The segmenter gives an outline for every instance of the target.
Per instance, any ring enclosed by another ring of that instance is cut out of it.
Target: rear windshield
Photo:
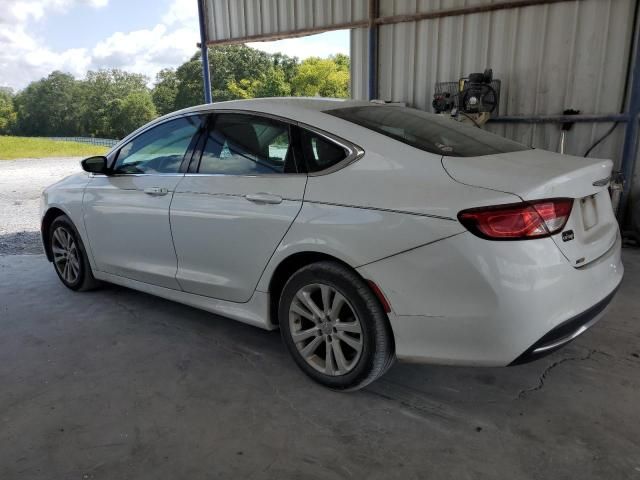
[[[471,125],[466,125],[446,117],[410,108],[378,105],[372,105],[328,110],[323,112],[356,124],[422,150],[432,153],[446,156],[469,157],[505,153],[525,150],[531,148],[524,145],[504,138]]]

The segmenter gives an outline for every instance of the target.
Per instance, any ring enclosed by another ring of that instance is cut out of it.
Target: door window
[[[263,117],[253,115],[228,113],[230,114],[217,114],[209,130],[200,163],[198,173],[209,174],[242,175],[252,175],[282,173],[295,173],[296,169],[291,146],[289,126],[285,123]]]
[[[301,133],[300,137],[301,143],[301,147],[305,160],[307,166],[308,172],[316,172],[324,170],[338,163],[346,158],[348,154],[347,150],[322,136],[301,128]]]
[[[184,157],[194,136],[197,132],[201,124],[201,119],[197,114],[165,122],[139,135],[122,147],[119,152],[114,169],[114,173],[127,174],[156,173],[178,173]]]

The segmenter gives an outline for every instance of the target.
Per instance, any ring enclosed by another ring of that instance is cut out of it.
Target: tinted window
[[[325,111],[325,113],[338,117],[425,151],[441,155],[467,157],[504,153],[525,150],[529,147],[488,132],[479,128],[463,124],[452,119],[410,108],[372,105],[373,106],[352,107]]]
[[[213,174],[248,175],[296,172],[290,143],[289,126],[284,123],[264,117],[242,114],[217,114],[209,130],[200,163],[199,173]]]
[[[301,141],[301,148],[304,156],[308,171],[313,172],[324,170],[332,166],[346,158],[348,153],[344,148],[321,136],[307,130],[302,129],[300,137]]]
[[[181,163],[194,135],[200,127],[201,121],[200,116],[190,116],[165,122],[141,134],[126,144],[120,149],[114,169],[116,173],[178,173]]]

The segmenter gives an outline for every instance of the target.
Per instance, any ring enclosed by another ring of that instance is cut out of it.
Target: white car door
[[[173,289],[181,289],[176,279],[177,261],[172,239],[169,218],[169,208],[176,186],[183,177],[187,162],[186,157],[191,154],[201,125],[202,116],[192,115],[173,119],[152,127],[137,136],[119,150],[110,175],[94,175],[86,188],[83,201],[84,219],[90,246],[97,270],[139,281]]]
[[[184,291],[236,302],[245,302],[250,299],[267,263],[301,208],[307,177],[305,173],[298,173],[292,139],[292,127],[287,123],[257,114],[235,113],[217,113],[211,117],[200,159],[192,162],[191,170],[177,186],[170,212],[170,216],[178,266],[177,278]]]

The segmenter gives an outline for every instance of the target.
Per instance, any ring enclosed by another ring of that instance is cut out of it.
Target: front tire
[[[53,260],[54,268],[58,276],[64,285],[68,288],[75,291],[85,291],[93,289],[97,286],[97,282],[93,276],[92,272],[83,243],[75,227],[67,215],[61,215],[54,220],[49,229],[49,245]]]
[[[354,271],[336,262],[324,261],[306,266],[294,273],[284,287],[279,304],[279,321],[283,341],[299,367],[313,380],[332,389],[346,391],[360,389],[381,376],[390,366],[394,359],[393,339],[386,315],[377,298],[363,279]]]

